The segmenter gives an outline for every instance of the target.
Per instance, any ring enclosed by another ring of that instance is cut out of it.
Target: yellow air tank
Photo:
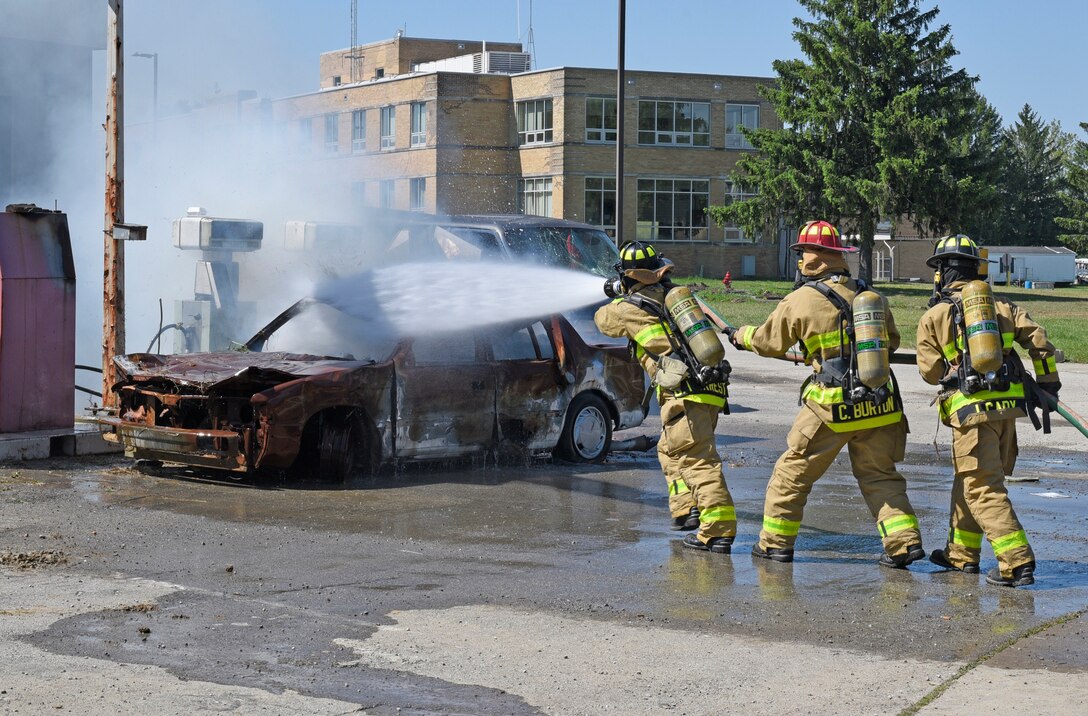
[[[984,376],[995,373],[999,370],[1002,364],[1002,341],[996,316],[996,309],[992,291],[988,283],[978,280],[967,282],[961,293],[967,348],[973,369]]]
[[[665,298],[665,305],[681,333],[682,337],[698,360],[706,366],[717,366],[724,358],[724,347],[716,332],[688,288],[683,286],[676,286],[669,291]]]
[[[867,387],[875,389],[886,384],[890,378],[889,352],[884,300],[875,292],[867,290],[855,295],[851,305],[853,318],[856,352],[856,363],[859,379]]]

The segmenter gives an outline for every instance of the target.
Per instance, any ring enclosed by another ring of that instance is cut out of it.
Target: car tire
[[[354,470],[359,457],[359,431],[357,422],[353,419],[336,416],[324,416],[321,423],[317,444],[316,478],[321,482],[339,485],[347,481]]]
[[[612,422],[610,413],[604,400],[598,395],[591,393],[581,393],[570,403],[555,454],[562,459],[579,463],[597,463],[603,461],[609,452],[612,436]]]

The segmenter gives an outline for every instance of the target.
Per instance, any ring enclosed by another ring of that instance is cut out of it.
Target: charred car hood
[[[362,361],[292,353],[223,352],[170,355],[148,354],[133,354],[115,357],[114,361],[126,378],[134,382],[162,381],[191,386],[202,391],[217,388],[236,381],[257,381],[269,383],[282,383],[302,377],[342,371],[372,364],[370,360]]]

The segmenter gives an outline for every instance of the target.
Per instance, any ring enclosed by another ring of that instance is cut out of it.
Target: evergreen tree
[[[737,181],[759,193],[755,198],[709,209],[717,223],[736,222],[753,236],[782,218],[794,226],[809,218],[825,218],[839,224],[846,233],[856,233],[861,241],[861,277],[871,278],[871,254],[876,222],[906,216],[921,224],[948,226],[962,222],[964,212],[987,202],[976,195],[983,188],[972,175],[972,132],[982,137],[987,122],[973,88],[976,78],[950,68],[950,59],[957,54],[950,42],[947,24],[929,32],[939,10],[920,11],[919,0],[798,0],[813,20],[794,18],[794,36],[806,59],[775,61],[778,84],[763,91],[785,128],[744,131],[757,151],[739,160]]]
[[[1054,219],[1062,232],[1058,236],[1059,241],[1081,255],[1088,255],[1088,141],[1080,140],[1075,142],[1066,163],[1066,189],[1061,195],[1063,207],[1059,216]],[[1081,128],[1088,136],[1088,122],[1079,124]]]
[[[1046,125],[1026,103],[1018,115],[1017,122],[1005,131],[1006,170],[1001,188],[1002,198],[1001,225],[998,234],[989,242],[994,244],[1039,246],[1056,244],[1059,228],[1054,218],[1060,214],[1066,140],[1057,121]]]

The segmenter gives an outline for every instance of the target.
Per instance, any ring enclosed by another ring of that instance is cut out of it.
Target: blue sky
[[[130,50],[160,53],[160,106],[167,109],[180,100],[192,101],[219,90],[254,89],[264,96],[282,96],[316,90],[318,54],[350,45],[350,1],[342,0],[141,0],[126,2],[126,43]],[[955,64],[980,77],[979,88],[1009,124],[1027,102],[1046,120],[1058,119],[1066,131],[1076,130],[1079,122],[1088,121],[1088,83],[1084,71],[1084,34],[1088,24],[1088,0],[1041,0],[1035,3],[1009,0],[948,0],[940,3],[938,22],[951,25],[954,45],[961,53]],[[798,55],[791,19],[802,11],[794,0],[627,0],[627,66],[632,69],[772,76],[771,61]],[[417,0],[401,3],[360,0],[359,43],[391,38],[399,27],[415,37],[527,41],[530,0]],[[537,66],[615,67],[617,11],[616,0],[534,0],[532,10]],[[133,58],[128,68],[129,119],[138,121],[150,113],[151,63]]]

